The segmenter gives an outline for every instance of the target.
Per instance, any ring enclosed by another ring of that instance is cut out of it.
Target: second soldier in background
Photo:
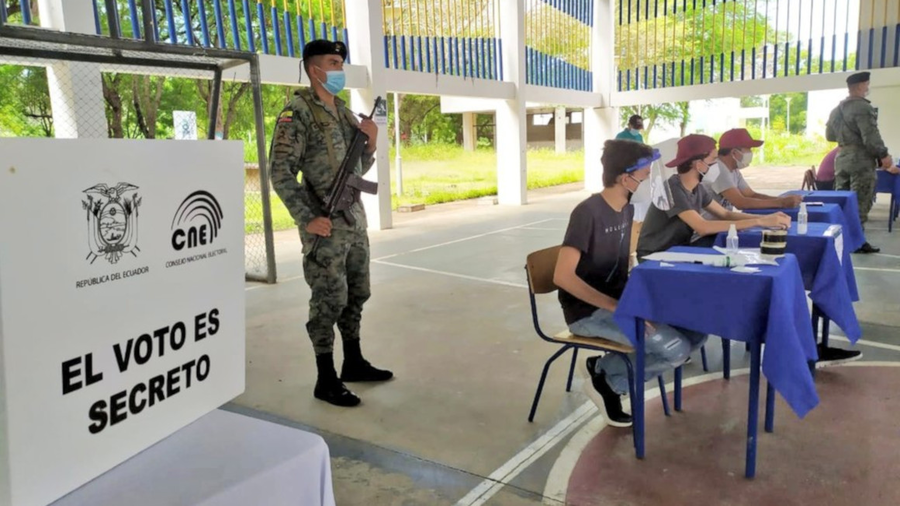
[[[849,95],[831,112],[826,129],[826,140],[838,143],[841,149],[835,160],[835,190],[855,191],[857,195],[860,221],[864,228],[874,199],[874,193],[877,180],[876,169],[879,165],[884,168],[892,168],[893,161],[883,141],[878,128],[876,111],[866,97],[869,91],[870,72],[861,72],[847,77]],[[856,253],[876,253],[881,250],[865,242]]]

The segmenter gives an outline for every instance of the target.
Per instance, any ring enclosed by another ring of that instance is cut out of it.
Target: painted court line
[[[514,283],[500,280],[483,278],[461,274],[424,268],[389,262],[378,260],[372,260],[373,263],[401,268],[423,272],[440,275],[475,281],[489,283],[518,288],[527,288],[527,285]]]
[[[597,409],[592,402],[586,402],[562,421],[558,423],[536,440],[495,471],[479,485],[457,502],[457,506],[480,506],[486,502],[536,460],[542,456],[559,442],[579,427],[589,418],[595,415]]]
[[[454,244],[504,232],[523,228],[548,222],[554,219],[546,219],[497,230],[441,243],[436,244],[399,253],[388,255],[371,260],[374,262],[408,254],[415,253]]]
[[[897,259],[900,259],[900,255],[896,255],[880,253],[877,253],[873,255],[879,257],[885,257]]]
[[[245,291],[250,291],[262,288],[271,287],[277,286],[277,284],[284,283],[297,280],[303,278],[302,274],[297,276],[293,276],[282,279],[277,280],[276,284],[270,284],[262,283],[251,286],[245,288]]]
[[[894,351],[900,351],[900,346],[896,345],[889,344],[861,339],[856,342],[857,345],[864,345],[872,347],[886,349]],[[832,340],[836,340],[849,343],[850,341],[846,337],[832,334],[828,338]]]
[[[861,271],[887,272],[896,273],[900,273],[900,269],[892,269],[874,268],[858,267],[854,267],[854,270]]]

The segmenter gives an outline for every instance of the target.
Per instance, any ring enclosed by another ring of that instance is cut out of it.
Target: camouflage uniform
[[[312,291],[307,330],[317,355],[333,352],[335,322],[344,341],[358,341],[360,337],[360,324],[363,305],[370,296],[369,261],[369,248],[365,210],[358,200],[351,206],[350,212],[355,223],[349,224],[339,215],[334,219],[331,237],[321,237],[317,252],[318,264],[307,257],[315,236],[305,230],[311,219],[325,215],[323,208],[334,177],[359,124],[340,98],[335,98],[336,111],[323,103],[311,88],[296,91],[293,101],[278,115],[270,158],[270,171],[274,188],[299,227],[304,257],[303,262],[304,276]],[[364,154],[356,172],[361,175],[366,173],[374,164],[374,154]],[[302,182],[298,182],[298,173],[302,173]]]
[[[868,100],[860,97],[849,97],[841,102],[831,113],[826,128],[826,140],[839,143],[841,150],[835,160],[835,189],[840,190],[853,190],[857,193],[860,221],[864,226],[872,206],[877,177],[876,170],[882,158],[888,156],[888,151],[880,135],[877,124],[877,113]]]

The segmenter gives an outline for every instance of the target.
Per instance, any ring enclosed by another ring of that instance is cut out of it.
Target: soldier
[[[298,225],[303,248],[304,277],[311,290],[307,330],[315,351],[318,377],[314,392],[315,397],[335,405],[348,407],[360,404],[360,398],[344,386],[344,382],[390,380],[393,373],[375,368],[363,358],[360,347],[360,324],[363,305],[370,296],[369,261],[370,257],[365,210],[358,199],[349,210],[352,219],[337,218],[333,223],[323,210],[332,181],[357,129],[361,130],[369,139],[357,171],[361,176],[373,166],[378,126],[369,118],[359,123],[337,95],[344,87],[343,63],[348,55],[344,43],[317,39],[306,45],[303,52],[302,70],[310,77],[311,87],[295,91],[293,100],[278,115],[270,157],[270,168],[274,188]],[[334,327],[336,323],[340,331],[343,344],[344,360],[340,379],[336,373],[333,357]],[[315,236],[320,236],[315,261],[309,257]],[[302,182],[298,182],[298,173],[302,173]]]
[[[826,128],[826,139],[832,142],[838,142],[841,149],[835,160],[835,187],[839,190],[852,190],[857,193],[860,221],[864,228],[867,216],[872,206],[876,181],[876,166],[891,168],[893,162],[879,132],[877,124],[877,112],[866,98],[869,92],[870,72],[859,72],[847,78],[849,94],[831,113]],[[876,253],[881,250],[866,242],[855,252],[860,253]]]

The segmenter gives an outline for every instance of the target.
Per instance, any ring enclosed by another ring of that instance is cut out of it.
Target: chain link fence
[[[66,34],[56,34],[58,41],[42,41],[37,34],[29,40],[4,36],[0,33],[0,110],[0,137],[106,138],[198,140],[237,139],[244,141],[246,159],[255,163],[245,171],[245,270],[247,279],[275,282],[275,267],[267,173],[256,165],[268,152],[267,146],[258,146],[259,139],[266,139],[258,130],[262,124],[262,111],[257,110],[261,94],[257,68],[255,73],[249,56],[239,60],[226,60],[201,53],[180,55],[154,51],[117,49],[115,40],[96,38],[104,47],[60,43]]]

